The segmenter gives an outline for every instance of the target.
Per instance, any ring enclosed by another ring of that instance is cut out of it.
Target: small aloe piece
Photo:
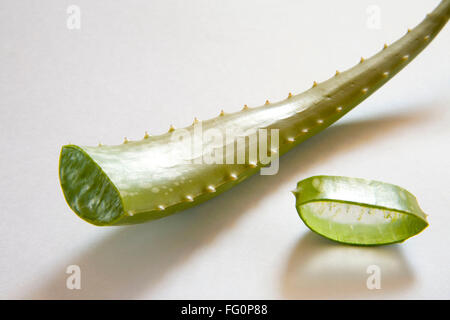
[[[419,206],[415,197],[408,191],[395,185],[381,182],[362,179],[334,176],[314,176],[301,181],[297,185],[297,189],[293,192],[296,197],[296,205],[299,215],[305,224],[313,231],[329,239],[343,243],[359,245],[380,245],[401,242],[419,233],[428,226],[426,215]]]
[[[112,146],[84,147],[73,145],[63,146],[60,157],[59,171],[60,181],[67,203],[81,218],[95,225],[118,225],[139,223],[163,217],[205,201],[225,191],[258,171],[264,164],[247,161],[243,164],[218,164],[198,165],[195,161],[204,154],[196,154],[194,159],[177,159],[178,151],[185,147],[182,142],[173,140],[172,135],[178,132],[171,126],[169,132],[158,136],[150,136],[146,133],[142,141],[130,141],[126,139],[122,145]],[[379,53],[344,72],[338,72],[330,79],[319,84],[315,81],[312,88],[298,95],[289,94],[285,100],[273,103],[267,102],[258,108],[249,108],[246,104],[240,112],[230,114],[222,112],[218,117],[201,122],[204,130],[214,129],[223,132],[228,128],[236,128],[249,137],[255,135],[259,129],[279,129],[280,147],[270,152],[282,155],[298,144],[328,127],[373,93],[403,68],[427,46],[448,21],[450,13],[450,0],[443,0],[420,24],[390,46],[385,46]],[[198,122],[196,118],[193,125],[183,129],[192,134]],[[205,150],[210,150],[211,143],[202,141]],[[215,148],[227,149],[227,142],[224,142]],[[255,146],[248,143],[246,151]]]

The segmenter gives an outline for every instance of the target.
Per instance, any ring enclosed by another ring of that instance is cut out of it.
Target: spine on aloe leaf
[[[268,101],[262,106],[250,109],[246,104],[240,112],[228,114],[222,111],[217,118],[201,121],[195,118],[192,125],[182,130],[171,127],[168,133],[151,137],[147,132],[141,141],[125,140],[123,144],[115,146],[82,147],[73,145],[65,145],[61,151],[59,172],[61,185],[68,204],[81,218],[96,225],[118,225],[139,223],[149,220],[160,218],[195,205],[211,198],[230,188],[256,172],[267,163],[246,158],[244,163],[234,162],[199,164],[198,160],[205,156],[204,151],[194,152],[190,158],[180,157],[180,150],[186,147],[186,141],[172,138],[179,132],[195,135],[195,131],[200,125],[204,132],[211,129],[221,132],[229,130],[242,132],[249,142],[245,144],[245,151],[258,145],[258,129],[278,129],[279,144],[270,150],[270,154],[282,155],[293,147],[329,126],[369,96],[409,63],[414,57],[422,51],[445,25],[450,16],[450,0],[445,0],[417,26],[391,45],[386,45],[373,57],[361,60],[355,67],[343,72],[338,72],[330,79],[321,83],[314,82],[312,88],[298,95],[288,94],[285,100],[273,103]],[[220,142],[205,139],[200,142],[203,150],[224,150],[235,143],[225,139]]]

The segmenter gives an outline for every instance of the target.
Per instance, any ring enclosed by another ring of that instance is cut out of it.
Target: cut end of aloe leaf
[[[72,210],[80,217],[86,221],[96,225],[108,225],[115,220],[120,218],[124,211],[122,201],[118,190],[105,173],[91,157],[79,147],[72,145],[67,145],[62,148],[60,158],[59,171],[60,181],[66,201]]]
[[[381,245],[401,242],[419,233],[428,226],[426,215],[420,208],[415,197],[403,188],[391,184],[375,181],[343,177],[325,176],[315,176],[299,182],[294,193],[297,200],[296,207],[301,218],[311,230],[327,238],[338,242],[357,245]]]

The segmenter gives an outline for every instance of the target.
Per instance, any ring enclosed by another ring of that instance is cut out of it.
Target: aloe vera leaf
[[[197,160],[206,155],[195,153],[191,159],[180,159],[179,150],[186,147],[182,141],[174,141],[172,136],[178,132],[171,127],[168,133],[157,136],[146,136],[140,141],[125,141],[123,145],[94,147],[70,145],[63,146],[60,157],[59,170],[60,181],[65,198],[71,209],[86,221],[96,225],[115,225],[132,224],[160,218],[203,202],[225,191],[255,173],[264,165],[260,162],[250,162],[247,158],[244,164],[216,164],[200,165],[187,160]],[[253,108],[244,107],[242,111],[229,114],[221,113],[218,117],[201,122],[204,131],[214,128],[222,132],[229,128],[242,131],[248,137],[255,135],[258,129],[279,129],[279,148],[271,151],[282,155],[298,144],[328,127],[373,93],[409,63],[416,55],[422,51],[445,25],[450,16],[450,0],[444,0],[421,23],[390,46],[386,46],[371,58],[363,60],[354,67],[319,84],[315,82],[312,88],[298,95],[289,95],[285,100]],[[254,142],[246,144],[246,151],[260,142],[258,137]],[[204,150],[210,150],[211,141],[202,141]],[[182,129],[190,133],[195,131],[196,125]],[[224,142],[215,148],[226,150],[228,142]]]
[[[297,187],[293,192],[296,197],[296,207],[300,217],[311,230],[329,239],[343,243],[359,245],[381,245],[401,242],[419,233],[428,226],[427,216],[419,206],[415,197],[408,191],[398,186],[377,181],[337,176],[314,176],[298,182]]]

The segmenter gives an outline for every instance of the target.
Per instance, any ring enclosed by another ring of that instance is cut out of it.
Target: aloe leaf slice
[[[314,176],[298,182],[297,187],[293,192],[296,197],[296,207],[300,217],[311,230],[327,238],[338,242],[357,245],[381,245],[401,242],[419,233],[428,226],[427,216],[419,206],[415,197],[408,191],[398,186],[383,182],[338,176]]]

